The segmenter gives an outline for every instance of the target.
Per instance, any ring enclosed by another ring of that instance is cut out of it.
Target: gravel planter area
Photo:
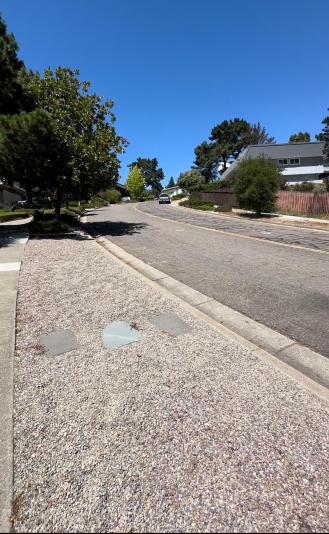
[[[17,346],[15,361],[15,478],[14,529],[18,532],[163,532],[182,531],[327,532],[329,512],[329,410],[326,404],[310,394],[290,378],[265,364],[240,346],[230,342],[207,324],[196,320],[181,307],[141,281],[112,259],[110,255],[93,241],[34,240],[26,246],[19,288],[18,305]],[[112,320],[129,322],[145,334],[143,341],[111,351],[102,346],[101,331]],[[49,358],[38,344],[39,336],[57,328],[70,329],[77,335],[79,349]],[[165,312],[174,312],[193,329],[179,338],[160,332],[147,319]]]

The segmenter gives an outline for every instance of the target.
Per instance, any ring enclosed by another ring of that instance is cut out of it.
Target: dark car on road
[[[159,199],[159,204],[170,204],[171,202],[170,197],[166,194],[160,194]]]

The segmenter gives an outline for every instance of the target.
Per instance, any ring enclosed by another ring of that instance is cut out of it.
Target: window
[[[300,158],[290,158],[290,165],[299,165],[300,163]]]
[[[279,165],[288,165],[288,159],[279,159]]]

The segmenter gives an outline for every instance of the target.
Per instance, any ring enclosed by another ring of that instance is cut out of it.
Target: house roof
[[[162,191],[172,191],[177,189],[181,189],[183,190],[185,189],[180,186],[177,185],[175,186],[162,189]]]
[[[249,157],[254,158],[263,155],[273,159],[278,159],[300,157],[322,157],[325,144],[324,142],[313,142],[303,143],[298,143],[272,144],[252,145],[248,146],[244,155],[244,157]]]
[[[294,143],[272,144],[249,145],[239,156],[229,168],[223,173],[222,178],[227,177],[236,167],[242,159],[251,158],[256,158],[260,156],[264,156],[273,160],[302,157],[300,158],[313,157],[323,157],[324,153],[325,142],[320,142]],[[295,169],[300,169],[300,166]]]

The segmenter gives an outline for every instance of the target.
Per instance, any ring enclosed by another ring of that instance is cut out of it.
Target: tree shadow
[[[18,231],[16,226],[7,226],[5,227],[0,227],[0,249],[2,248],[11,246],[16,244],[18,239],[24,238],[28,237],[28,232],[22,232],[22,230]]]
[[[94,237],[109,236],[116,236],[131,235],[139,233],[150,225],[146,223],[128,223],[124,221],[89,221],[83,225],[83,229],[85,229],[88,233]]]

